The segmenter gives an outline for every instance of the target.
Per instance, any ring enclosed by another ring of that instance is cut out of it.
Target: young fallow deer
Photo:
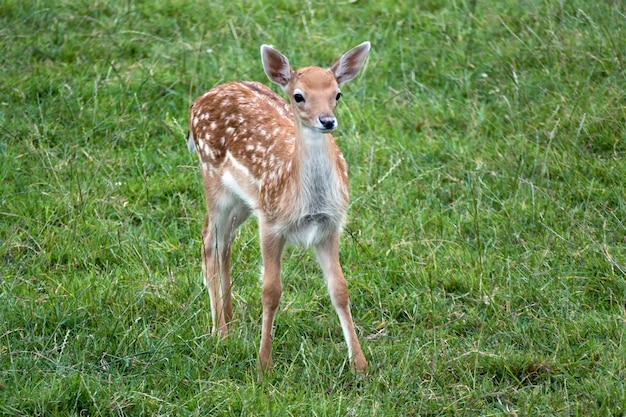
[[[202,235],[202,268],[211,303],[212,331],[226,334],[228,322],[232,320],[230,268],[231,247],[237,227],[252,213],[258,217],[263,265],[262,305],[263,309],[259,364],[264,371],[271,367],[271,333],[282,290],[280,274],[281,256],[285,245],[291,243],[314,248],[342,327],[352,368],[359,374],[367,373],[367,363],[357,338],[350,310],[347,286],[340,264],[338,252],[340,233],[344,223],[348,206],[348,181],[345,161],[330,132],[338,126],[333,110],[341,96],[340,85],[356,76],[363,64],[370,49],[370,42],[365,42],[346,53],[328,69],[312,66],[293,71],[286,57],[268,45],[261,46],[262,64],[269,79],[280,86],[289,98],[291,105],[262,84],[255,82],[231,82],[217,86],[198,98],[190,109],[188,145],[191,151],[197,150],[201,164],[207,213]]]

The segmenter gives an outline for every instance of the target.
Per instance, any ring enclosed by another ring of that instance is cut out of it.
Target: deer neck
[[[304,125],[296,120],[295,156],[298,162],[300,180],[304,180],[303,176],[310,175],[314,175],[321,170],[332,170],[333,165],[330,144],[332,137],[328,134]]]
[[[300,192],[299,200],[302,204],[302,215],[315,215],[334,211],[334,206],[338,203],[341,193],[339,180],[334,157],[332,144],[333,140],[330,134],[321,132],[296,122],[296,139],[295,148],[298,174],[294,179]]]

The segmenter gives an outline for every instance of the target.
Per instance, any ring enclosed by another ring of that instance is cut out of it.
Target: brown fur
[[[261,48],[264,67],[270,79],[280,85],[291,100],[291,106],[264,85],[256,82],[232,82],[217,86],[197,99],[192,105],[189,118],[190,140],[197,151],[201,162],[207,212],[203,234],[203,272],[211,299],[213,330],[226,334],[232,315],[230,268],[231,246],[237,228],[252,212],[258,217],[264,266],[263,277],[263,319],[260,354],[261,368],[266,369],[271,365],[271,329],[281,294],[280,267],[283,248],[288,242],[314,247],[328,285],[332,301],[337,311],[348,346],[352,365],[360,373],[366,372],[367,364],[356,336],[350,312],[347,286],[338,258],[339,236],[345,220],[348,204],[348,181],[345,160],[329,131],[337,126],[334,111],[339,95],[339,85],[355,76],[369,51],[369,43],[364,43],[345,54],[331,69],[308,67],[292,71],[286,58],[273,49],[265,46]]]

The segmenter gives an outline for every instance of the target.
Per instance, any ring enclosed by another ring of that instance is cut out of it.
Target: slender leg
[[[218,329],[224,336],[227,331],[226,323],[223,311],[224,311],[222,292],[220,286],[220,265],[219,256],[216,256],[217,252],[216,247],[218,243],[215,238],[216,234],[215,225],[211,222],[211,217],[207,214],[202,233],[202,267],[205,283],[209,293],[211,305],[212,329],[212,334],[217,333]]]
[[[336,235],[321,243],[316,246],[316,254],[326,280],[330,296],[339,318],[342,327],[342,331],[347,344],[351,366],[358,374],[366,374],[368,365],[361,348],[356,334],[350,310],[347,284],[343,274],[339,260],[338,248],[339,244],[339,236]]]
[[[227,325],[233,318],[232,307],[230,269],[232,245],[237,229],[249,215],[249,211],[243,206],[236,205],[228,209],[223,209],[222,211],[214,210],[213,215],[207,215],[203,231],[203,244],[202,255],[205,283],[208,289],[211,301],[211,309],[213,326],[211,332],[215,334],[219,330],[222,335],[227,335]]]
[[[232,321],[233,316],[232,307],[232,303],[231,288],[232,286],[230,278],[230,268],[232,249],[232,241],[225,243],[224,251],[220,253],[221,261],[220,265],[221,267],[221,274],[220,287],[223,304],[223,313],[226,324]]]
[[[230,272],[231,259],[232,251],[232,244],[236,235],[237,228],[249,217],[250,213],[244,206],[235,206],[230,211],[228,217],[227,224],[223,231],[221,241],[223,244],[219,251],[220,257],[220,273],[221,275],[220,286],[223,303],[223,314],[227,324],[233,319],[232,306],[231,285]]]
[[[262,301],[263,311],[260,350],[259,356],[261,369],[265,371],[270,369],[272,364],[271,353],[273,323],[282,293],[282,285],[280,275],[281,257],[285,242],[282,237],[273,236],[263,232],[263,228],[261,228],[261,246],[263,262],[263,278]]]

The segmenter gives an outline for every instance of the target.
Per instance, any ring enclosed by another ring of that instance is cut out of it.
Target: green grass
[[[0,414],[11,416],[257,415],[332,416],[536,415],[619,416],[626,415],[626,162],[626,9],[620,1],[452,1],[306,2],[58,1],[7,1],[0,5]],[[254,221],[243,226],[234,250],[235,322],[228,339],[211,338],[209,299],[201,283],[200,238],[204,209],[197,159],[185,150],[187,108],[197,95],[226,80],[247,79],[268,83],[261,66],[258,47],[269,42],[286,54],[294,65],[329,65],[343,52],[365,40],[373,42],[369,60],[361,75],[344,87],[337,138],[349,165],[352,204],[340,251],[351,292],[353,313],[371,370],[364,380],[349,372],[341,330],[312,255],[295,249],[287,251],[283,269],[285,290],[276,324],[273,374],[258,382],[255,370],[260,328],[260,259]]]

